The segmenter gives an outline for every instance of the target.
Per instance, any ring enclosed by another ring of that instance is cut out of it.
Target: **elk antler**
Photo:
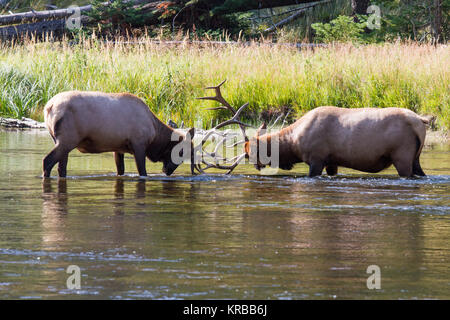
[[[195,147],[195,153],[201,150],[202,162],[206,167],[202,168],[200,164],[196,164],[195,167],[200,173],[204,173],[208,168],[214,168],[228,170],[226,174],[230,174],[234,169],[244,158],[245,154],[240,155],[231,159],[222,158],[218,153],[219,146],[224,146],[227,148],[233,148],[239,144],[246,142],[248,138],[245,131],[245,127],[253,127],[250,125],[240,121],[240,116],[242,112],[250,103],[246,103],[237,110],[230,105],[223,97],[221,91],[221,86],[227,81],[225,80],[216,86],[207,87],[206,89],[211,89],[215,90],[215,96],[199,97],[200,100],[210,100],[218,102],[222,105],[221,106],[212,108],[207,108],[207,110],[217,110],[224,109],[228,110],[233,114],[232,118],[221,123],[205,133],[200,144]],[[226,142],[236,136],[228,134],[228,130],[223,133],[217,130],[231,124],[237,124],[240,128],[244,139],[231,145],[227,145]],[[215,147],[213,152],[209,153],[203,150],[203,146],[208,139],[214,135],[223,137],[222,138]],[[230,165],[219,164],[220,161],[227,163],[234,162]],[[206,160],[205,156],[213,159],[213,163]]]

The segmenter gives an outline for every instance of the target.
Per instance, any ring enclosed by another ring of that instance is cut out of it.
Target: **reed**
[[[176,46],[157,44],[147,38],[131,39],[132,44],[121,41],[103,42],[93,39],[88,40],[55,42],[30,40],[19,44],[4,44],[0,49],[0,115],[16,117],[29,116],[42,121],[42,108],[53,95],[66,90],[96,90],[108,92],[130,92],[142,98],[156,115],[165,121],[169,119],[189,125],[208,127],[228,116],[225,112],[209,111],[202,107],[210,107],[213,103],[200,101],[194,98],[205,95],[204,87],[217,84],[224,79],[229,79],[223,90],[228,101],[237,106],[249,101],[250,105],[245,116],[247,121],[259,122],[259,114],[264,111],[291,108],[296,117],[318,106],[331,105],[348,108],[371,107],[398,107],[407,108],[421,114],[434,114],[437,118],[437,127],[448,130],[450,126],[450,50],[445,46],[420,45],[413,43],[388,43],[376,45],[355,46],[350,44],[343,44],[309,50],[299,50],[280,45],[276,46],[260,43],[241,45],[216,46],[212,44],[200,46],[185,42]]]

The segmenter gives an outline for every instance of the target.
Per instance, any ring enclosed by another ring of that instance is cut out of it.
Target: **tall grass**
[[[238,106],[250,101],[250,106],[245,116],[248,120],[256,122],[261,111],[286,107],[292,108],[297,117],[318,106],[331,105],[349,108],[370,107],[398,107],[407,108],[419,113],[436,115],[438,127],[449,130],[450,125],[450,51],[447,46],[437,46],[410,44],[390,44],[361,46],[341,45],[302,51],[281,46],[267,46],[255,44],[251,46],[201,47],[187,43],[176,47],[155,44],[143,38],[141,44],[106,43],[89,40],[74,45],[67,41],[37,43],[32,41],[19,45],[3,46],[0,51],[0,115],[14,117],[29,116],[42,120],[42,108],[53,95],[66,90],[96,90],[108,92],[131,92],[142,98],[156,115],[166,122],[169,118],[190,125],[208,127],[229,114],[222,112],[204,110],[213,103],[194,99],[207,93],[203,88],[229,79],[223,90],[224,96],[234,105]]]

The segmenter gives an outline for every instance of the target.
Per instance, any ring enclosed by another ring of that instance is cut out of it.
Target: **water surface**
[[[126,163],[127,177],[115,177],[113,154],[83,155],[76,151],[69,156],[68,178],[60,180],[55,177],[44,182],[40,177],[42,158],[52,147],[52,142],[46,131],[0,132],[0,299],[41,298],[216,299],[232,298],[246,299],[450,299],[450,145],[435,145],[424,150],[421,161],[428,178],[400,179],[392,168],[380,174],[364,174],[345,169],[336,177],[306,178],[306,165],[297,165],[292,172],[282,172],[275,176],[261,176],[250,166],[242,166],[231,176],[225,177],[219,174],[191,177],[187,165],[179,168],[174,176],[169,178],[161,174],[161,164],[147,164],[150,177],[145,181],[139,181],[133,159],[128,157]],[[71,290],[66,287],[68,265],[79,265],[82,276],[80,290]],[[381,290],[369,290],[366,285],[368,265],[378,265],[381,270]]]

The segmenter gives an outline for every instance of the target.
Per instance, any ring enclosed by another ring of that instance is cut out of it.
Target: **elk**
[[[76,148],[83,153],[93,153],[114,152],[114,156],[118,175],[123,175],[125,171],[124,160],[124,154],[129,153],[134,155],[136,165],[140,176],[147,176],[146,167],[146,157],[154,162],[163,161],[163,172],[167,175],[171,175],[180,163],[172,162],[172,152],[178,143],[187,143],[191,148],[191,154],[181,154],[190,148],[181,149],[179,156],[183,159],[191,157],[191,171],[194,175],[193,157],[193,151],[191,139],[194,135],[194,128],[190,129],[186,134],[170,127],[161,122],[150,110],[148,106],[140,99],[132,94],[73,91],[59,93],[49,100],[44,109],[44,119],[49,132],[55,143],[55,147],[43,160],[43,177],[49,177],[52,169],[57,162],[59,177],[66,177],[66,171],[69,152]]]
[[[426,129],[429,119],[420,116],[409,110],[401,108],[369,108],[349,109],[330,106],[316,108],[310,111],[291,125],[273,134],[264,133],[266,127],[264,123],[252,139],[246,142],[244,147],[246,156],[255,159],[255,166],[258,170],[271,163],[263,163],[260,159],[260,147],[264,145],[269,155],[273,152],[278,152],[279,169],[291,170],[295,163],[305,162],[309,167],[309,177],[319,176],[325,168],[328,175],[336,175],[340,166],[370,173],[377,173],[387,168],[393,164],[401,177],[410,177],[414,175],[425,176],[420,164],[419,159],[425,140]],[[278,150],[272,150],[273,141],[276,141]]]

